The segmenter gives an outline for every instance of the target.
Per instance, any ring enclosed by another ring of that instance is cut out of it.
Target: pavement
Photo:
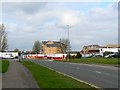
[[[20,63],[16,61],[10,61],[10,63],[8,71],[6,73],[2,74],[2,88],[39,88],[36,82],[33,78],[30,72]]]
[[[2,89],[2,73],[0,73],[0,90]],[[0,68],[1,68],[1,67],[0,66]]]
[[[86,64],[78,64],[74,63],[62,62],[44,61],[45,60],[29,60],[27,61],[31,61],[44,66],[51,68],[55,70],[66,74],[74,77],[80,80],[82,80],[89,83],[102,88],[118,88],[118,67],[108,66],[102,65]]]

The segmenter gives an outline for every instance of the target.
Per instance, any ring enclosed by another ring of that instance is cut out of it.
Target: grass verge
[[[98,90],[95,88],[91,87],[91,86],[77,81],[71,78],[58,73],[45,67],[39,65],[32,62],[22,61],[24,62],[20,62],[27,67],[31,72],[33,76],[37,82],[37,83],[40,87],[41,88],[91,88],[93,90]]]
[[[7,72],[9,65],[9,61],[7,60],[0,60],[0,73],[4,73]]]
[[[120,62],[118,58],[82,58],[78,59],[70,59],[69,61],[65,60],[60,60],[58,61],[67,62],[80,63],[94,64],[120,64]]]

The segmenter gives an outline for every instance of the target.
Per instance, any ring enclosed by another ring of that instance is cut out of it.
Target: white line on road
[[[80,69],[78,66],[76,69]]]
[[[79,65],[81,65],[93,67],[98,67],[107,68],[115,70],[118,70],[118,67],[115,67],[111,65],[112,66],[108,65],[104,65],[100,64],[102,65],[96,64],[91,64],[79,63],[70,63],[70,62],[67,64]],[[63,63],[64,63],[64,62],[63,61]],[[66,61],[66,63],[67,63],[67,62]]]
[[[101,73],[103,72],[97,71],[94,72],[102,74]]]

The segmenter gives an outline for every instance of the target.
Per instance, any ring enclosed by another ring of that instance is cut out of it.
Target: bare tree
[[[0,51],[5,51],[7,48],[8,47],[7,42],[7,33],[5,32],[5,28],[3,24],[1,25],[0,26]]]
[[[71,50],[70,41],[69,40],[65,38],[61,38],[59,41],[63,44],[62,49],[65,53],[66,52],[69,50],[70,51]]]
[[[38,40],[36,41],[35,41],[32,52],[33,53],[37,54],[40,53],[41,48],[41,44]]]

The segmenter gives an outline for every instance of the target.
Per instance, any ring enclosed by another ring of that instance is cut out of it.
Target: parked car
[[[118,58],[120,58],[120,52],[116,52],[118,53],[115,53],[113,57]]]
[[[5,54],[3,57],[3,59],[14,59],[13,55],[11,54]]]
[[[110,54],[105,56],[105,58],[113,58],[111,57],[116,58],[120,58],[120,52],[115,52],[117,53]]]
[[[94,55],[91,57],[104,57],[101,55]]]

